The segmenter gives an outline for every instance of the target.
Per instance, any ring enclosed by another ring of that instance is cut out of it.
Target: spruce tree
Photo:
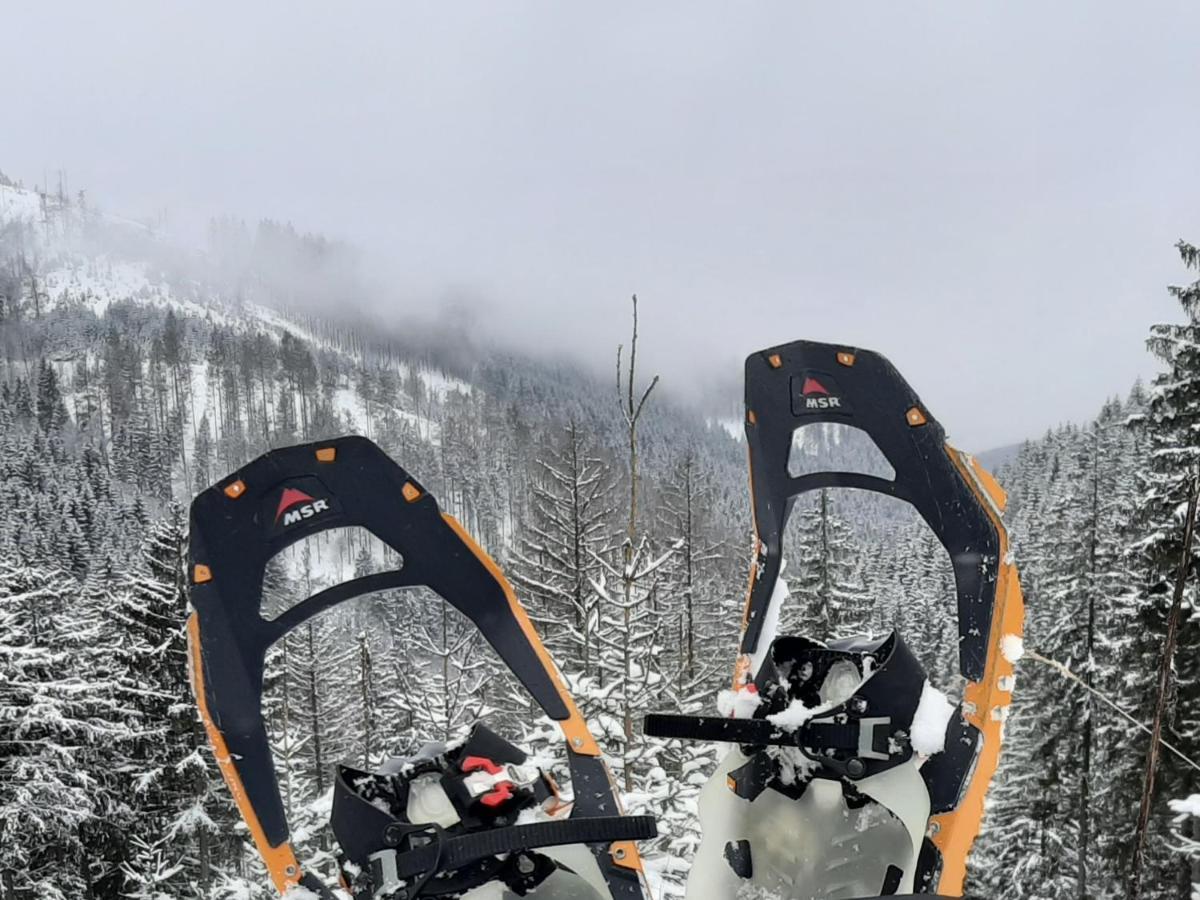
[[[823,489],[814,493],[803,508],[793,512],[793,523],[789,530],[789,586],[793,599],[792,609],[785,611],[780,633],[803,634],[822,640],[863,634],[870,617],[870,605],[866,598],[852,530],[838,514],[830,490]]]
[[[13,565],[0,561],[0,837],[4,851],[0,864],[0,882],[17,895],[57,900],[115,897],[115,886],[105,883],[104,863],[115,835],[105,825],[128,820],[122,797],[107,773],[103,749],[129,739],[128,719],[103,664],[103,642],[80,604],[74,581],[59,571]]]
[[[598,656],[596,637],[599,598],[593,586],[600,565],[598,559],[605,553],[611,538],[609,526],[613,512],[613,478],[607,465],[589,448],[579,424],[571,421],[543,457],[535,461],[530,515],[518,534],[518,545],[510,552],[510,576],[521,597],[526,602],[548,648],[556,658],[566,660],[586,678],[597,674]]]
[[[1137,504],[1137,525],[1143,536],[1136,546],[1141,569],[1138,663],[1134,669],[1145,694],[1138,709],[1148,721],[1155,702],[1153,686],[1163,646],[1174,583],[1184,551],[1185,511],[1190,484],[1200,470],[1200,319],[1200,277],[1188,285],[1169,288],[1183,312],[1183,322],[1153,325],[1147,345],[1163,366],[1148,395],[1145,410],[1135,418],[1146,438],[1149,463],[1141,475],[1142,492]],[[1166,798],[1188,796],[1200,790],[1196,771],[1165,753],[1159,763],[1154,811],[1146,838],[1146,851],[1141,871],[1142,898],[1185,896],[1195,883],[1189,864],[1171,851],[1172,815],[1166,806]],[[1189,581],[1185,594],[1174,664],[1171,704],[1163,738],[1179,746],[1200,747],[1200,619],[1194,613],[1198,606],[1195,570],[1200,545],[1193,545],[1187,565]],[[1180,241],[1177,247],[1186,270],[1200,274],[1200,248]],[[1146,741],[1136,741],[1137,756],[1145,758]]]
[[[228,817],[228,808],[211,790],[215,783],[207,754],[199,752],[205,742],[189,695],[183,512],[172,503],[146,537],[141,562],[124,579],[125,584],[110,615],[114,657],[123,698],[136,715],[137,737],[124,745],[122,767],[137,810],[129,829],[132,855],[123,866],[132,896],[154,900],[161,894],[183,895],[189,884],[211,884],[223,816]]]
[[[38,364],[37,387],[37,421],[42,430],[47,433],[54,432],[62,428],[68,419],[68,415],[56,371],[51,363],[43,357]]]

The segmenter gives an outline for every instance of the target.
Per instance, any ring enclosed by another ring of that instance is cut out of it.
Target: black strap
[[[435,871],[450,872],[485,858],[527,849],[574,844],[591,844],[627,840],[648,840],[657,837],[656,819],[652,816],[614,816],[610,817],[586,817],[482,830],[455,837],[448,837],[414,849],[396,854],[396,875],[403,880]]]
[[[839,723],[817,721],[808,722],[793,730],[785,729],[765,719],[736,719],[702,716],[651,714],[645,718],[644,733],[657,738],[701,740],[759,746],[779,746],[858,751],[864,723],[856,720]],[[886,731],[880,740],[879,723],[873,722],[869,724],[876,729],[871,736],[869,746],[874,749],[882,745],[886,753]]]
[[[337,896],[323,883],[314,874],[308,873],[301,878],[300,885],[316,894],[320,900],[337,900]]]

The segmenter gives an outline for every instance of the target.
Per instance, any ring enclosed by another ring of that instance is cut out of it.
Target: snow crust
[[[753,686],[747,686],[736,692],[729,690],[723,690],[719,692],[717,699],[718,710],[721,716],[728,718],[746,719],[752,717],[762,701],[761,697]]]
[[[791,701],[788,707],[781,712],[767,717],[768,721],[784,730],[793,731],[799,728],[815,716],[830,710],[834,704],[824,704],[808,708],[799,698]]]
[[[1172,811],[1186,815],[1200,818],[1200,794],[1194,794],[1184,799],[1170,801],[1169,805]]]
[[[943,693],[926,680],[923,687],[921,698],[912,723],[910,739],[914,751],[922,755],[931,756],[944,750],[947,727],[956,709]]]
[[[1000,647],[1002,654],[1007,661],[1014,664],[1021,660],[1024,654],[1023,637],[1017,634],[1007,634],[1002,637]]]
[[[38,195],[34,192],[4,185],[0,185],[0,221],[24,222],[33,226],[42,215],[41,201]]]
[[[321,900],[320,896],[309,889],[299,885],[296,885],[289,889],[287,893],[283,895],[283,900]],[[349,899],[349,895],[344,891],[334,887],[333,892],[335,897]]]

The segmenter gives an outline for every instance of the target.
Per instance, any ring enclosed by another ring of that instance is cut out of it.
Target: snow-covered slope
[[[36,192],[0,183],[0,226],[6,223],[22,223],[32,228],[44,219],[43,210],[44,205],[42,195]]]
[[[303,342],[314,353],[329,353],[354,366],[366,364],[364,350],[334,336],[329,324],[290,314],[273,305],[269,292],[252,284],[231,293],[226,286],[196,275],[206,271],[205,255],[170,246],[145,227],[126,219],[104,215],[73,200],[0,182],[0,249],[16,250],[24,268],[25,292],[35,300],[35,315],[76,312],[103,317],[114,304],[129,304],[173,312],[176,316],[239,333],[267,333],[277,344],[285,333]],[[477,387],[424,361],[394,359],[369,361],[372,366],[389,366],[399,380],[418,380],[428,394],[442,400],[452,392],[472,393]],[[349,385],[336,389],[334,404],[349,429],[370,434],[372,417]],[[207,366],[196,362],[193,371],[195,418],[209,411],[216,392],[209,389]],[[397,406],[393,413],[414,425],[425,440],[438,441],[438,424],[419,413]],[[121,237],[132,229],[140,232],[133,251]],[[190,264],[182,271],[169,263],[182,258]]]

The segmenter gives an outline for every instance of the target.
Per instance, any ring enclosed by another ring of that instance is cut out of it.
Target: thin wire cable
[[[1152,729],[1137,719],[1099,691],[1086,683],[1083,679],[1072,671],[1063,663],[1048,658],[1025,647],[1023,656],[1044,664],[1054,669],[1069,680],[1078,684],[1131,723],[1153,737]],[[1161,745],[1178,757],[1190,767],[1200,772],[1200,764],[1164,739],[1159,738]]]

